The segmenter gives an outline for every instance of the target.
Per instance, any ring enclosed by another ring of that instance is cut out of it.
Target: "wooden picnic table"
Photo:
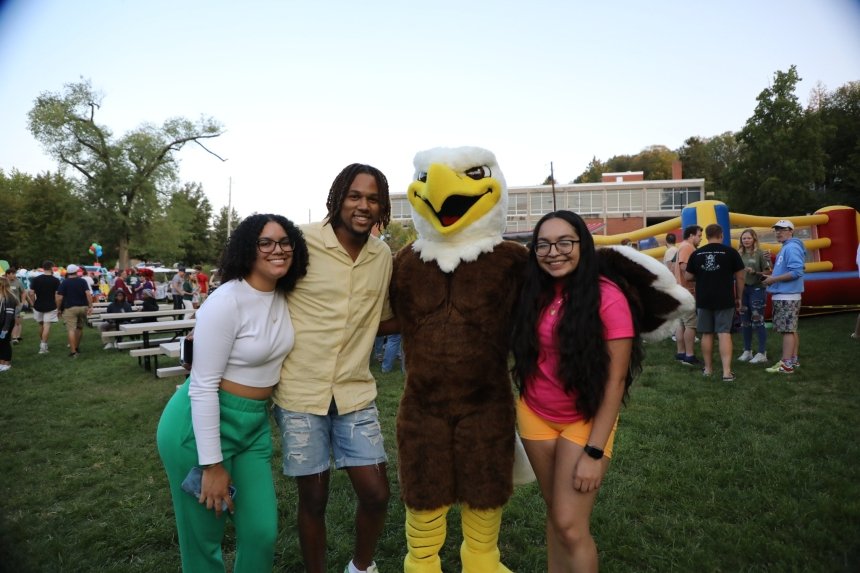
[[[94,310],[97,309],[105,308],[111,304],[109,301],[94,301],[93,306]],[[130,304],[133,306],[142,306],[143,302],[142,300],[137,300]]]
[[[195,309],[166,309],[155,311],[136,311],[121,313],[102,313],[97,316],[101,320],[111,320],[119,322],[125,322],[141,318],[154,318],[172,316],[180,316],[184,317],[197,311]]]
[[[150,349],[150,335],[159,332],[176,332],[177,336],[185,333],[193,329],[196,323],[196,319],[183,319],[181,320],[174,320],[139,323],[125,323],[119,325],[120,332],[130,335],[140,335],[143,340],[143,349]],[[145,370],[151,370],[150,355],[142,356]],[[157,369],[157,355],[154,355],[155,365]],[[124,314],[134,314],[132,313],[121,313]]]

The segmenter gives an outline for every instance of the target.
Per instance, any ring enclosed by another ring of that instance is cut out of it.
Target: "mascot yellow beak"
[[[501,200],[502,184],[493,176],[490,168],[482,165],[470,168],[461,173],[456,172],[446,165],[439,163],[432,163],[426,173],[419,173],[418,178],[409,185],[407,197],[415,212],[433,225],[438,232],[444,235],[453,234],[471,225],[491,210]]]

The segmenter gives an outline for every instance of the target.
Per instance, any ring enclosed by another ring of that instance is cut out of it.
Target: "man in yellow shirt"
[[[368,364],[376,333],[388,334],[395,326],[387,292],[392,271],[392,255],[386,243],[371,234],[372,228],[389,224],[390,205],[387,179],[379,170],[366,164],[351,164],[334,179],[327,201],[328,215],[324,221],[301,227],[309,250],[309,270],[287,299],[296,334],[295,345],[282,366],[280,382],[273,395],[275,416],[281,432],[284,474],[296,478],[299,496],[297,521],[303,558],[307,573],[326,572],[326,536],[325,513],[328,497],[331,451],[337,469],[346,468],[358,499],[355,523],[356,537],[354,555],[345,572],[377,572],[372,556],[383,527],[390,493],[383,439],[375,403],[376,385]]]

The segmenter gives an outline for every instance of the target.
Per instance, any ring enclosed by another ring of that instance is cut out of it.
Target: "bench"
[[[120,331],[126,335],[133,335],[138,334],[142,336],[143,340],[143,349],[140,350],[152,348],[154,346],[150,342],[150,337],[157,333],[164,334],[168,332],[173,332],[177,337],[186,332],[193,329],[196,323],[194,319],[163,321],[148,323],[124,323],[119,325]],[[154,353],[138,354],[139,363],[143,358],[143,365],[146,370],[152,370],[150,363],[151,356],[156,370],[158,367],[158,356],[163,353],[160,348],[155,347]]]
[[[124,341],[116,343],[116,348],[120,350],[128,350],[136,348],[139,348],[143,346],[143,339],[136,339],[134,340]],[[170,342],[174,339],[172,338],[161,338],[157,339],[151,339],[150,342],[152,344],[160,344]]]
[[[180,366],[174,366],[172,367],[164,367],[156,369],[156,374],[158,378],[163,378],[177,376],[188,376],[188,371],[184,367]]]
[[[158,344],[163,354],[170,357],[174,357],[178,358],[180,355],[180,342],[171,340],[167,342],[162,341],[165,339],[160,339],[159,341],[151,340],[150,342],[154,344]]]
[[[131,349],[129,353],[131,357],[136,357],[138,358],[146,356],[153,356],[162,355],[163,353],[160,347],[156,346],[155,347],[139,348]]]

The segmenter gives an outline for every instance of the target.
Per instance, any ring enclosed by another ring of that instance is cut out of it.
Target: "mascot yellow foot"
[[[441,562],[438,554],[446,538],[446,517],[449,507],[445,506],[437,509],[426,511],[419,511],[406,507],[406,533],[408,552],[404,562],[404,573],[441,573]]]
[[[462,573],[511,573],[509,569],[500,563],[500,552],[498,548],[498,540],[502,514],[502,508],[497,508],[486,510],[476,510],[463,505],[461,513],[462,517],[462,529],[464,540],[461,546]]]

